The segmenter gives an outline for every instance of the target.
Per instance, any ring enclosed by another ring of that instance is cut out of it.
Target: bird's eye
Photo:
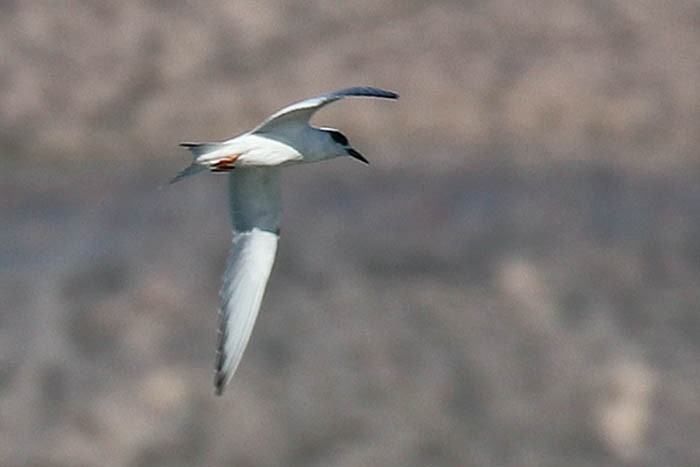
[[[333,140],[337,143],[341,145],[347,145],[348,143],[348,139],[341,133],[337,131],[330,131],[331,136]]]

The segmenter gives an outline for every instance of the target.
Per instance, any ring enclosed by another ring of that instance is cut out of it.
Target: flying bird
[[[217,173],[229,173],[229,197],[233,229],[233,239],[221,285],[215,373],[215,393],[220,396],[237,369],[252,332],[274,261],[279,235],[281,207],[278,179],[280,167],[295,164],[315,162],[348,155],[368,165],[367,159],[351,146],[345,136],[337,129],[313,127],[308,123],[316,111],[328,104],[347,97],[365,97],[397,99],[399,94],[371,87],[350,87],[296,102],[276,112],[252,130],[223,142],[181,143],[193,156],[193,162],[175,177],[171,183],[207,170]]]

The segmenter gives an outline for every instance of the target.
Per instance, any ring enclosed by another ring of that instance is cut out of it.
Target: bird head
[[[364,163],[365,164],[369,164],[369,161],[356,150],[351,147],[346,136],[339,131],[335,129],[329,128],[322,128],[323,132],[329,135],[338,150],[338,156],[348,155]]]

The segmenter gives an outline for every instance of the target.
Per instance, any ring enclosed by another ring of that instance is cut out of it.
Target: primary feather
[[[391,99],[396,99],[399,97],[396,93],[372,87],[352,87],[335,91],[303,100],[292,104],[278,111],[264,121],[253,130],[253,133],[264,133],[273,132],[286,125],[292,125],[305,126],[316,111],[328,104],[347,97],[369,97]]]
[[[265,289],[274,261],[277,245],[281,211],[277,169],[243,168],[230,173],[229,199],[233,224],[233,240],[229,255],[220,293],[219,323],[215,383],[216,393],[221,394],[225,386],[235,372],[251,335],[254,324],[258,314]]]

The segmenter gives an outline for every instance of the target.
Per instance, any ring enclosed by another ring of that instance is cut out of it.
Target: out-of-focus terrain
[[[693,2],[514,2],[405,2],[393,1],[250,2],[0,2],[0,466],[356,465],[595,466],[692,466],[700,464],[700,319],[700,4]],[[218,286],[230,238],[225,176],[201,176],[160,189],[189,160],[177,141],[223,139],[244,131],[287,102],[344,86],[369,84],[397,90],[399,102],[347,101],[326,108],[314,121],[341,128],[372,164],[367,168],[348,160],[288,169],[284,181],[285,219],[278,257],[256,329],[237,376],[222,398],[214,397],[212,384]]]

